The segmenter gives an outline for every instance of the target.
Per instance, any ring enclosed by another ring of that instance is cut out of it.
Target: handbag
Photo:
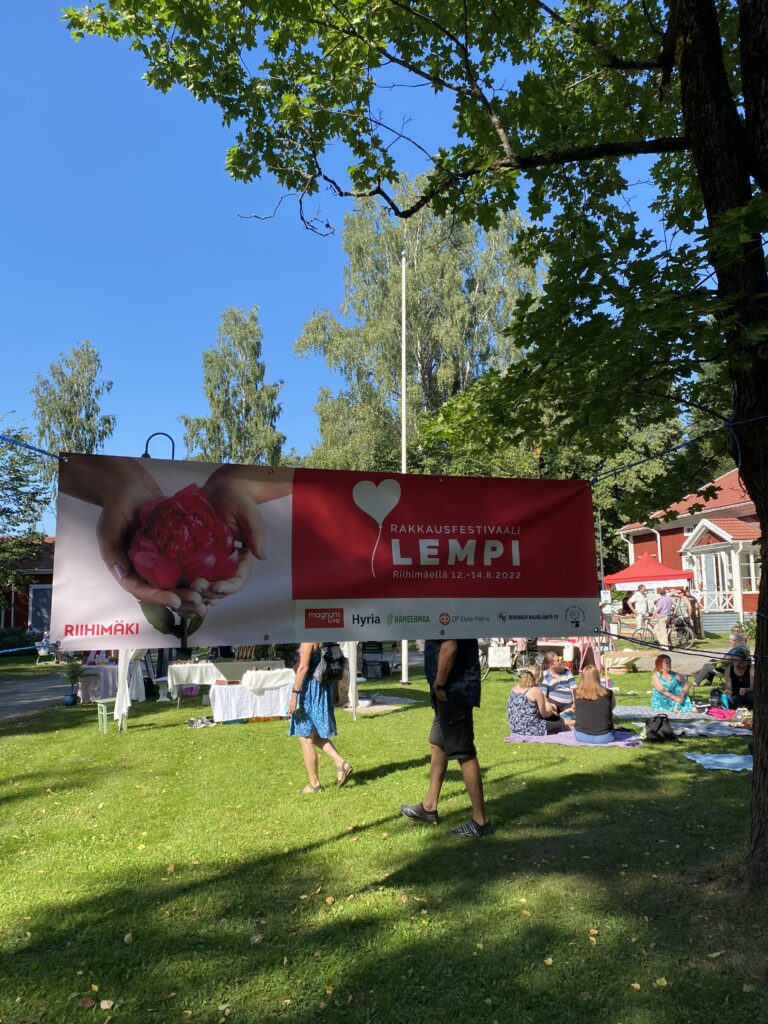
[[[664,742],[675,741],[678,739],[673,730],[667,714],[657,714],[648,720],[645,731],[645,739],[652,742]]]

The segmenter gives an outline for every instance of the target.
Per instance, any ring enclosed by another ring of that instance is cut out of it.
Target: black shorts
[[[448,758],[454,758],[460,761],[471,759],[477,755],[474,741],[473,710],[471,706],[449,702],[437,701],[435,715],[428,739],[429,743],[442,749]]]

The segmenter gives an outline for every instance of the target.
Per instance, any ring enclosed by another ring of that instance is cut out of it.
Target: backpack
[[[667,714],[659,714],[652,717],[647,723],[645,731],[645,739],[652,742],[661,742],[676,741],[678,737],[674,733]]]
[[[334,642],[326,642],[322,644],[321,653],[321,659],[318,668],[318,676],[320,681],[327,683],[340,681],[343,677],[345,660],[344,655],[338,643]]]
[[[727,703],[722,700],[724,695],[722,689],[714,688],[710,691],[709,700],[710,708],[721,708],[725,706],[727,707]]]

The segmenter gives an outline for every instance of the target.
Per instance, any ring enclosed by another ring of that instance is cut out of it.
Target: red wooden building
[[[28,581],[28,586],[4,593],[0,609],[0,628],[28,628],[43,632],[48,629],[50,622],[51,594],[53,574],[54,538],[47,536],[41,545],[37,556],[22,563],[20,567]]]
[[[756,610],[761,570],[759,542],[760,530],[754,504],[741,483],[737,468],[712,481],[718,489],[717,497],[705,500],[689,494],[669,508],[655,512],[649,517],[652,527],[639,523],[630,524],[619,531],[629,545],[629,563],[633,564],[643,553],[650,553],[672,568],[693,570],[695,587],[702,595],[702,625],[714,631],[727,628]],[[668,512],[678,512],[678,519],[663,521]]]

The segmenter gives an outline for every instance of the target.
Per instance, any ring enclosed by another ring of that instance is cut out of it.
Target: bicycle
[[[540,651],[531,652],[527,651],[525,652],[516,652],[512,661],[512,671],[519,672],[534,666],[541,666],[544,656]]]
[[[683,619],[671,623],[667,630],[669,648],[689,649],[696,639],[693,630]],[[636,629],[631,635],[631,640],[642,644],[653,645],[658,645],[658,640],[650,624],[646,622],[640,629]]]
[[[511,642],[507,640],[497,640],[493,638],[479,641],[480,653],[481,681],[485,679],[490,670],[489,655],[489,651],[490,647],[499,648],[497,647],[509,648],[509,663],[503,666],[497,665],[496,670],[511,673],[518,671],[518,660],[526,655],[516,654],[511,648]]]

